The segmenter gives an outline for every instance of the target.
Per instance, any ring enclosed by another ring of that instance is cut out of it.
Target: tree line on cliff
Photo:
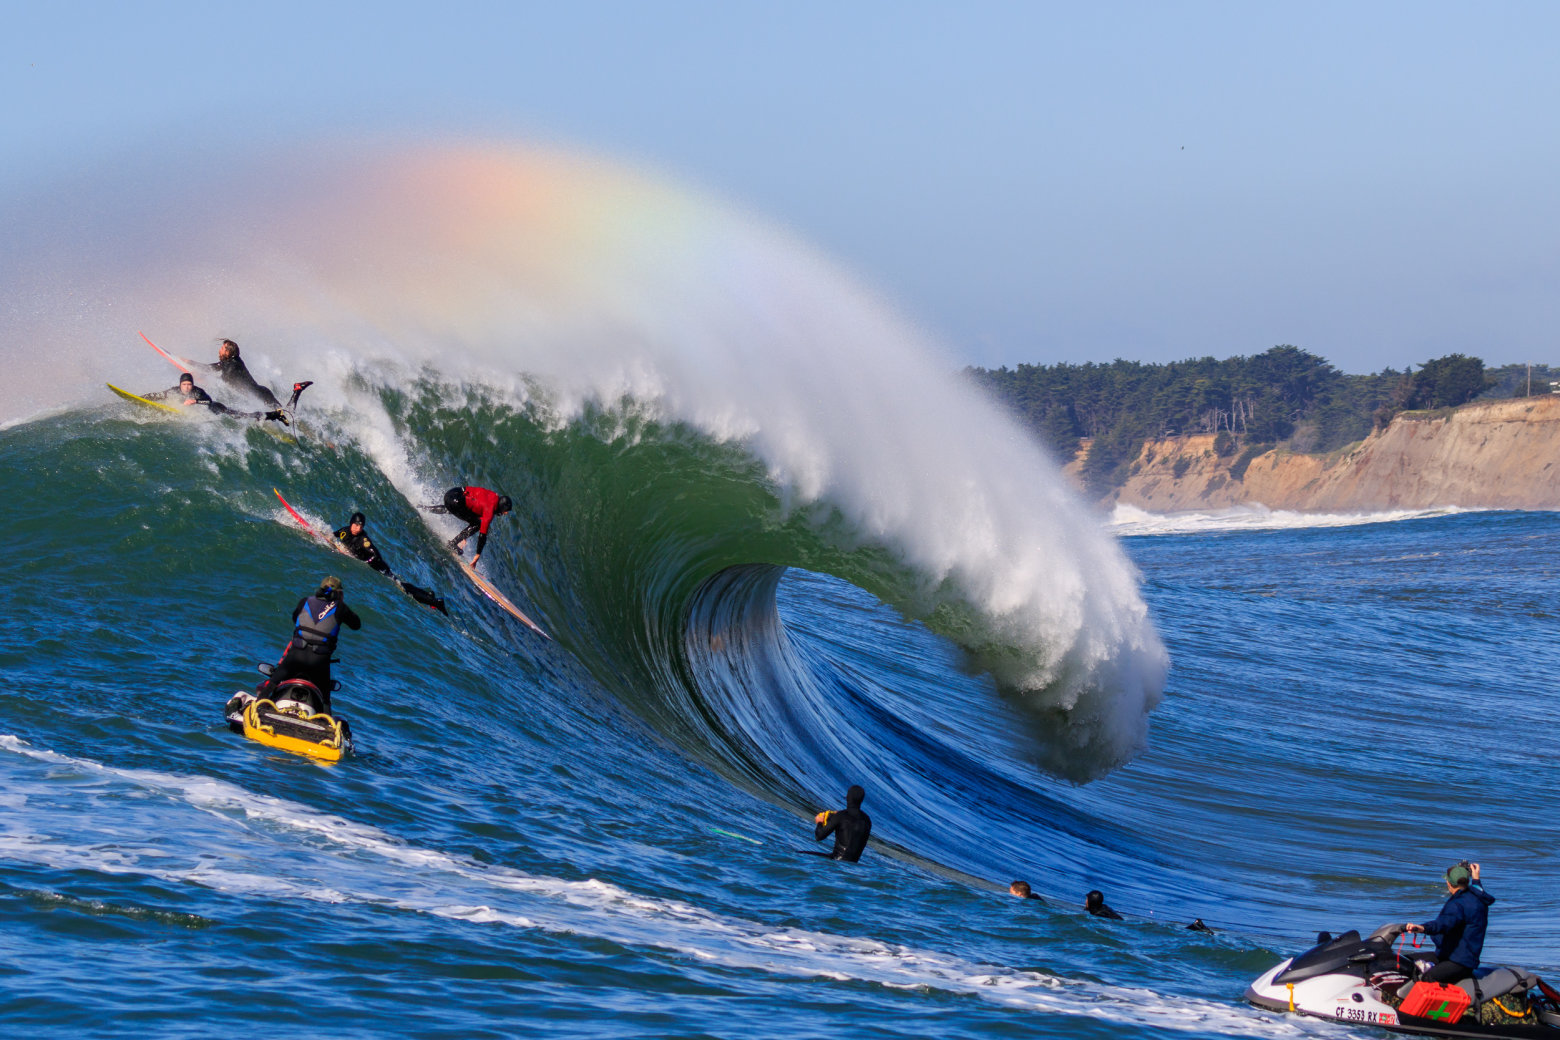
[[[1258,355],[1218,359],[1207,357],[1163,364],[1116,360],[1106,364],[1019,365],[1012,369],[969,368],[968,373],[1014,411],[1062,460],[1073,458],[1086,438],[1089,443],[1081,477],[1092,492],[1100,495],[1124,483],[1146,439],[1193,433],[1214,433],[1220,455],[1242,454],[1233,461],[1232,473],[1238,480],[1250,458],[1278,444],[1303,452],[1328,452],[1360,440],[1402,411],[1456,407],[1477,397],[1509,397],[1550,392],[1550,380],[1560,379],[1560,370],[1514,364],[1491,369],[1479,358],[1457,353],[1427,361],[1421,368],[1356,375],[1342,373],[1324,359],[1292,345],[1279,345]]]

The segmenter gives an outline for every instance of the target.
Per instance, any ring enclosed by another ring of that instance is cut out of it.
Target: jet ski
[[[1358,930],[1333,937],[1323,932],[1317,945],[1267,971],[1247,988],[1245,1000],[1260,1008],[1304,1014],[1350,1024],[1372,1025],[1399,1032],[1449,1037],[1560,1039],[1560,993],[1525,968],[1505,966],[1478,969],[1474,978],[1449,986],[1421,980],[1421,976],[1434,962],[1433,954],[1416,960],[1413,948],[1400,953],[1393,944],[1404,931],[1403,924],[1390,924],[1362,939]]]
[[[225,706],[224,715],[230,729],[261,744],[326,762],[337,762],[351,749],[352,739],[349,722],[325,710],[325,698],[314,684],[300,677],[282,681],[265,696],[242,690],[234,693]],[[260,664],[258,669],[264,674],[271,675],[272,664]],[[332,681],[332,690],[339,690],[341,683]]]

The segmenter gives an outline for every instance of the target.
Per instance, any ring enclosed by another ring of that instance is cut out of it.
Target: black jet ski
[[[1345,1023],[1373,1025],[1400,1032],[1450,1037],[1560,1039],[1560,994],[1527,969],[1507,966],[1480,968],[1473,978],[1450,986],[1422,981],[1421,974],[1433,964],[1433,953],[1416,960],[1414,950],[1396,951],[1393,943],[1404,930],[1400,923],[1381,927],[1364,939],[1357,930],[1333,937],[1324,933],[1317,945],[1266,972],[1248,987],[1244,999],[1258,1007],[1315,1016]]]
[[[325,709],[326,701],[318,687],[303,678],[283,680],[263,697],[248,691],[237,691],[225,704],[224,715],[230,729],[261,744],[327,762],[338,762],[352,746],[351,728],[346,719],[333,715]],[[271,675],[272,664],[260,664],[258,669],[264,674]],[[332,681],[332,691],[339,690],[341,683]]]

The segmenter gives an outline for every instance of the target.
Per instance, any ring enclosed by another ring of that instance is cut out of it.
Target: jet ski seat
[[[1456,984],[1467,992],[1476,1004],[1501,997],[1516,990],[1525,993],[1537,984],[1537,978],[1524,969],[1500,966],[1476,972],[1474,978],[1462,981]]]

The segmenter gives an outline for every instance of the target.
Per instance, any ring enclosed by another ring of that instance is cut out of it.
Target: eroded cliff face
[[[1161,513],[1249,504],[1299,511],[1349,512],[1446,507],[1534,509],[1560,509],[1560,394],[1466,405],[1447,414],[1404,414],[1356,446],[1330,455],[1311,455],[1275,450],[1252,460],[1239,480],[1230,471],[1238,456],[1216,457],[1212,434],[1182,437],[1146,443],[1127,484],[1105,500]]]

